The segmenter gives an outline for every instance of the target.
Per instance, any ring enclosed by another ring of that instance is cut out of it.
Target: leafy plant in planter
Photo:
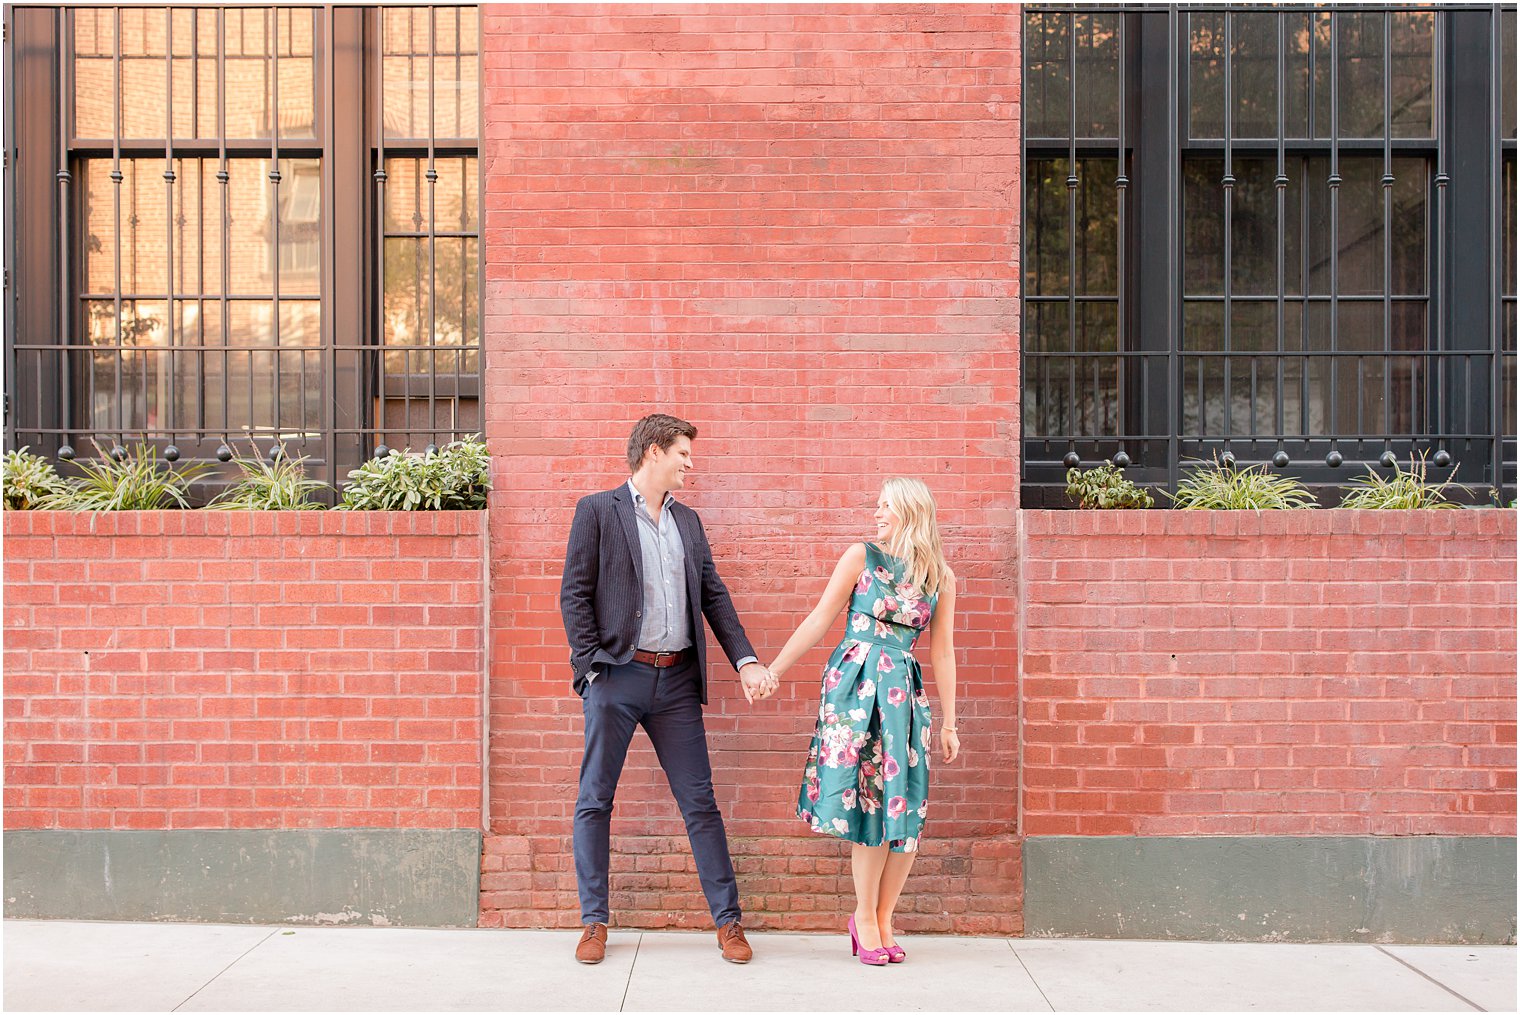
[[[1166,494],[1178,508],[1185,510],[1287,510],[1312,508],[1317,504],[1306,487],[1291,477],[1270,474],[1267,464],[1237,470],[1232,461],[1221,461],[1216,454],[1212,463],[1194,459],[1196,467],[1179,482],[1177,494]]]
[[[197,463],[177,468],[159,461],[157,450],[144,442],[122,452],[120,460],[101,450],[97,462],[80,463],[81,477],[64,481],[60,490],[45,499],[42,506],[62,510],[92,511],[181,509],[189,507],[188,490],[193,480],[209,469],[208,465]]]
[[[1386,479],[1380,476],[1369,467],[1369,474],[1352,480],[1350,484],[1357,488],[1347,492],[1339,506],[1343,508],[1370,510],[1392,510],[1429,508],[1452,509],[1462,506],[1446,499],[1445,492],[1454,483],[1454,476],[1439,484],[1432,484],[1426,480],[1427,468],[1425,458],[1422,454],[1417,460],[1413,455],[1410,460],[1411,468],[1407,472],[1395,462],[1395,475]],[[1458,490],[1467,490],[1462,485],[1456,484]]]
[[[8,510],[35,510],[43,507],[46,500],[62,491],[65,483],[57,474],[51,463],[41,456],[29,453],[27,447],[5,453],[3,461],[3,492],[4,508]]]
[[[388,455],[368,461],[359,469],[350,472],[339,508],[350,510],[466,510],[484,508],[489,488],[489,455],[485,444],[476,439],[466,439],[418,454],[393,450]]]
[[[241,480],[210,503],[208,510],[321,510],[326,505],[311,499],[314,493],[328,488],[327,483],[306,477],[304,468],[307,457],[290,458],[285,455],[282,445],[274,461],[263,460],[255,445],[253,457],[232,459],[242,475]]]
[[[1113,465],[1111,460],[1084,472],[1074,468],[1067,471],[1067,495],[1078,503],[1079,507],[1085,509],[1140,509],[1153,507],[1155,501],[1150,494],[1123,476],[1121,468]]]

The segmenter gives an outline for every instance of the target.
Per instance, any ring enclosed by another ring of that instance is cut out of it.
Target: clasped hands
[[[749,703],[770,697],[779,688],[779,680],[768,668],[757,662],[746,663],[740,671],[740,681],[746,698]]]

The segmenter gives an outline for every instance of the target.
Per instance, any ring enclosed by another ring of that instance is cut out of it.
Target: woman
[[[806,766],[797,812],[814,830],[851,841],[856,907],[848,923],[853,951],[868,966],[902,962],[906,956],[894,937],[892,915],[916,854],[927,805],[931,718],[921,671],[912,649],[925,627],[931,631],[931,661],[942,708],[941,743],[944,760],[951,763],[960,751],[955,723],[955,669],[953,641],[955,577],[944,560],[932,496],[922,481],[894,477],[883,484],[875,514],[877,542],[853,544],[842,556],[817,606],[796,630],[769,669],[777,678],[820,641],[843,606],[850,604],[845,635],[825,667],[818,722]]]

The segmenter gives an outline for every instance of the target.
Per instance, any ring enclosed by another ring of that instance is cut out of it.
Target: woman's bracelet
[[[942,724],[941,728],[941,732],[945,732],[958,733],[957,726],[946,725]]]

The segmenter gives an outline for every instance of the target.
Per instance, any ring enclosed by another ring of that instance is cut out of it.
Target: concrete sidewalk
[[[758,958],[746,967],[722,962],[712,934],[614,931],[605,963],[581,967],[571,957],[578,934],[569,931],[449,930],[28,921],[4,922],[4,1005],[6,1010],[497,1011],[1109,1011],[1158,1010],[1515,1011],[1517,954],[1513,947],[1447,947],[1344,944],[1267,944],[929,937],[903,938],[910,959],[902,966],[869,969],[850,959],[846,935],[751,934]]]

